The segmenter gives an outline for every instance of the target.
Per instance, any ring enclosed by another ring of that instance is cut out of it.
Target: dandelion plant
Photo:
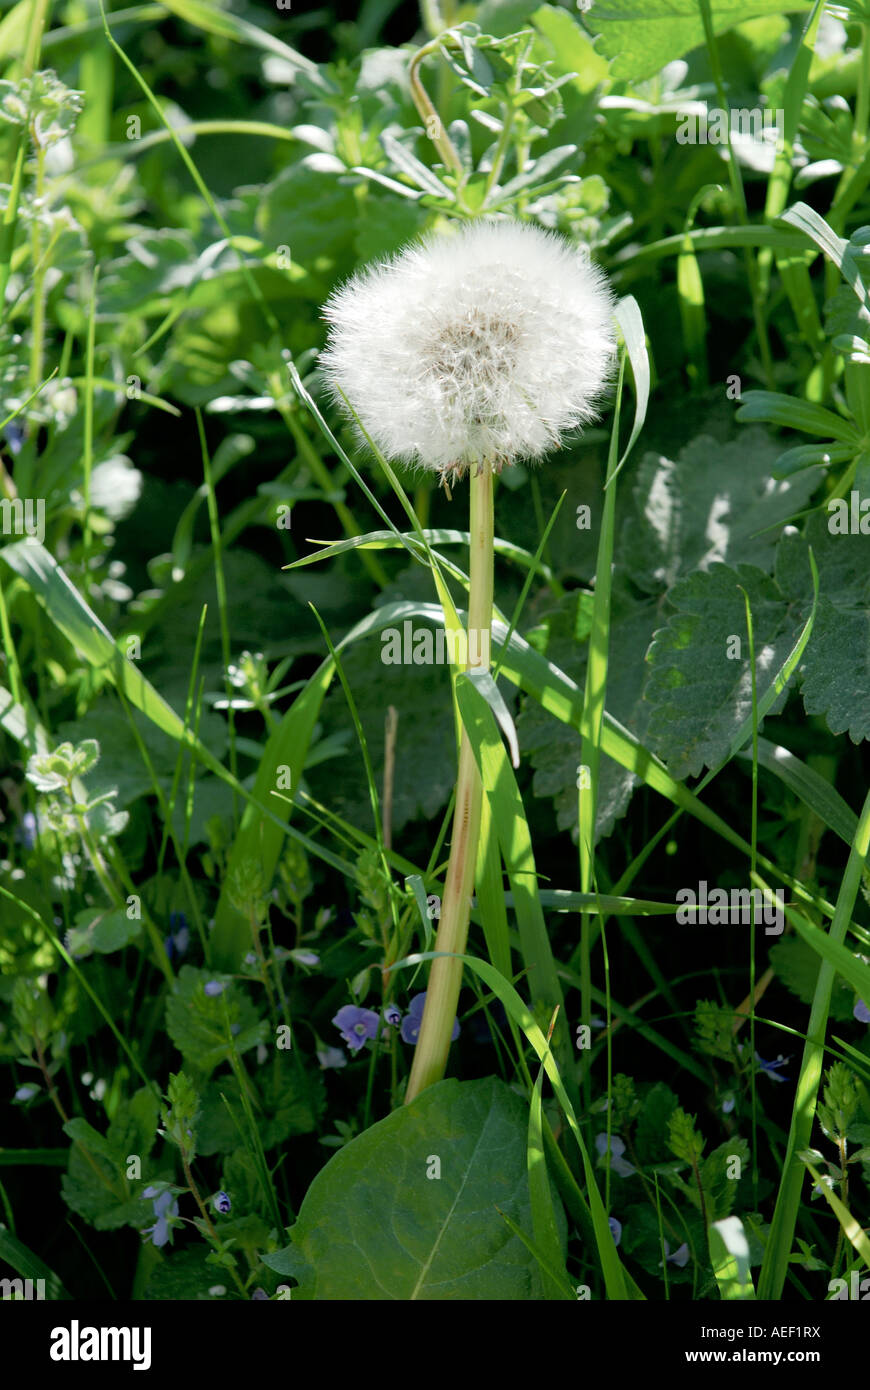
[[[488,669],[493,597],[493,488],[497,474],[520,461],[539,461],[570,432],[594,419],[612,370],[615,353],[611,294],[603,273],[561,238],[529,224],[487,218],[456,231],[436,233],[387,261],[358,273],[331,297],[324,312],[331,329],[321,365],[335,397],[388,458],[434,473],[447,488],[469,475],[469,582],[467,628],[467,670],[478,672]],[[440,920],[425,1009],[406,1095],[408,1102],[444,1075],[461,982],[461,953],[465,950],[481,820],[482,786],[469,739],[463,729],[460,742],[452,837]]]

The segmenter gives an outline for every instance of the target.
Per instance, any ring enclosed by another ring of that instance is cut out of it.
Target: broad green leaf
[[[443,1081],[427,1089],[411,1103],[378,1122],[338,1151],[311,1183],[291,1233],[291,1254],[306,1262],[293,1300],[523,1300],[542,1297],[540,1271],[524,1245],[508,1231],[496,1208],[503,1209],[528,1231],[531,1225],[526,1158],[525,1106],[499,1079],[489,1078],[474,1082]],[[300,1265],[282,1266],[292,1274]]]
[[[702,44],[704,40],[704,28],[697,0],[595,0],[584,20],[587,27],[599,35],[598,52],[613,59],[612,74],[614,78],[635,82],[652,76],[668,63]],[[718,34],[755,17],[786,12],[802,11],[808,8],[808,0],[716,0],[712,7],[713,30]]]
[[[578,24],[576,17],[566,10],[546,3],[533,11],[531,18],[533,25],[548,43],[553,53],[552,66],[554,71],[560,73],[573,73],[572,85],[583,94],[591,92],[600,84],[608,81],[610,64],[601,54]]]

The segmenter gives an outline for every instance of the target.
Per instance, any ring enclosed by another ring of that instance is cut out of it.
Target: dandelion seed
[[[453,234],[434,234],[386,262],[363,270],[333,294],[324,310],[331,332],[319,362],[336,402],[345,409],[345,396],[368,434],[388,457],[438,473],[444,481],[462,476],[469,467],[491,466],[497,471],[522,459],[537,460],[559,444],[565,432],[592,421],[612,372],[615,352],[611,293],[603,274],[561,237],[528,224],[486,218]]]

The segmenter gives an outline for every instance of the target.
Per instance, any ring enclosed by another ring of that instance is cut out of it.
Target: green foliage
[[[499,1215],[500,1209],[529,1231],[531,1219],[525,1164],[525,1108],[507,1088],[492,1078],[477,1082],[444,1081],[424,1092],[412,1105],[398,1110],[343,1147],[329,1162],[309,1189],[292,1232],[292,1245],[281,1259],[266,1258],[272,1269],[299,1278],[299,1299],[369,1298],[423,1300],[493,1298],[508,1301],[540,1296],[539,1272],[524,1245],[512,1235]],[[441,1177],[426,1177],[438,1161]]]
[[[670,1150],[680,1159],[695,1167],[699,1162],[705,1143],[703,1137],[699,1135],[695,1127],[697,1117],[690,1116],[678,1106],[669,1116],[667,1144]]]
[[[141,1200],[142,1183],[127,1177],[130,1156],[141,1158],[143,1179],[150,1175],[148,1160],[157,1136],[158,1100],[152,1089],[143,1087],[131,1095],[129,1101],[122,1104],[103,1136],[81,1117],[70,1120],[64,1125],[64,1131],[72,1141],[67,1172],[62,1178],[61,1189],[64,1200],[71,1209],[99,1230],[113,1230],[125,1225],[143,1227],[150,1213],[150,1205]]]
[[[870,1098],[867,763],[870,734],[870,451],[870,366],[867,4],[854,0],[805,30],[810,0],[595,0],[577,5],[503,0],[420,12],[367,3],[355,13],[169,0],[107,13],[111,42],[87,4],[58,9],[7,4],[0,36],[0,1054],[6,1090],[0,1259],[59,1295],[204,1301],[277,1297],[278,1280],[297,1281],[293,1299],[543,1299],[574,1286],[663,1300],[814,1298],[867,1247],[860,1229],[870,1187]],[[318,373],[326,297],[359,267],[484,214],[551,230],[603,268],[632,323],[622,379],[593,423],[541,464],[504,469],[495,492],[495,603],[515,635],[486,699],[432,664],[383,662],[383,626],[434,627],[442,597],[466,607],[466,498],[378,462],[339,417]],[[483,760],[487,801],[450,1079],[403,1106],[414,1047],[404,1021],[430,966],[400,962],[431,947],[444,896],[459,711]],[[787,931],[755,942],[756,1019],[734,1034],[735,1012],[751,992],[748,933],[676,933],[666,909],[685,882],[749,883],[750,869],[787,891]],[[551,1042],[565,1090],[531,1090],[523,1026],[533,1017],[546,1034],[562,998]],[[566,1097],[593,1132],[611,1131],[611,1158],[574,1170]],[[721,105],[737,117],[784,112],[783,131],[716,134]],[[370,775],[323,633],[336,645],[370,758]],[[579,763],[596,762],[594,846],[589,847]],[[369,1010],[354,1052],[333,1021],[345,1007]],[[636,413],[644,435],[604,492],[605,458],[622,456]],[[752,784],[752,675],[765,713]],[[754,1049],[792,1054],[775,1087]],[[590,894],[575,891],[579,826]],[[749,670],[748,599],[757,657]]]
[[[267,1022],[261,1019],[243,989],[229,977],[183,965],[175,982],[173,992],[166,1000],[166,1032],[181,1053],[186,1066],[204,1078],[233,1053],[239,1055],[264,1042],[267,1034]],[[220,994],[206,994],[206,984],[222,985]]]

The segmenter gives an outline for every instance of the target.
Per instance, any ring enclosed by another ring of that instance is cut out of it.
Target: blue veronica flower
[[[186,916],[183,912],[171,912],[169,919],[170,932],[166,937],[164,943],[168,958],[171,962],[174,955],[182,956],[186,953],[190,942],[190,931]]]
[[[344,1005],[331,1021],[340,1030],[342,1038],[353,1053],[358,1051],[368,1039],[374,1039],[377,1035],[380,1021],[377,1013],[354,1005]]]
[[[214,997],[222,994],[226,986],[221,982],[212,980],[207,982],[204,986],[204,992],[207,996]]]
[[[347,1066],[347,1059],[344,1053],[341,1049],[333,1047],[327,1047],[316,1050],[316,1055],[320,1064],[321,1069],[338,1069]]]
[[[870,1008],[863,999],[859,999],[856,1003],[853,1012],[853,1016],[860,1022],[870,1024]]]
[[[618,1135],[611,1133],[610,1138],[610,1168],[620,1176],[626,1177],[635,1173],[636,1169],[622,1157],[625,1151],[625,1143]],[[597,1135],[595,1139],[595,1146],[598,1153],[602,1157],[606,1154],[608,1146],[608,1137],[606,1131]]]
[[[622,1224],[614,1217],[609,1217],[608,1222],[616,1247],[620,1244],[622,1229]]]
[[[401,1011],[396,1004],[390,1003],[384,1007],[382,1016],[385,1024],[391,1027],[396,1027],[401,1023],[402,1017]]]
[[[401,1025],[401,1037],[407,1043],[416,1045],[422,1021],[426,997],[426,991],[414,996],[409,1003],[408,1012]],[[455,1041],[460,1035],[460,1027],[458,1020],[454,1019],[451,1041]]]
[[[228,1214],[231,1210],[232,1203],[228,1193],[221,1191],[214,1198],[213,1203],[215,1210],[221,1214]]]
[[[178,1216],[178,1204],[170,1189],[163,1190],[154,1186],[150,1186],[143,1190],[143,1197],[152,1200],[153,1208],[153,1213],[157,1219],[153,1226],[142,1231],[145,1237],[150,1237],[154,1246],[161,1248],[167,1243],[170,1237],[170,1221]]]
[[[780,1054],[774,1061],[766,1061],[756,1052],[754,1056],[760,1070],[769,1076],[771,1080],[778,1082],[786,1082],[789,1078],[785,1075],[780,1075],[778,1069],[788,1064],[791,1058],[785,1058]]]
[[[36,815],[30,811],[26,811],[22,817],[16,832],[15,838],[25,849],[30,850],[34,848],[38,837],[39,827]]]
[[[14,1100],[18,1102],[25,1102],[34,1098],[39,1092],[39,1087],[32,1085],[22,1085],[15,1091]]]
[[[675,1252],[671,1253],[668,1241],[665,1239],[664,1243],[665,1255],[666,1261],[680,1268],[685,1267],[689,1259],[689,1247],[685,1241]],[[659,1260],[659,1267],[662,1267],[662,1262]]]
[[[5,428],[3,432],[6,445],[10,453],[14,456],[18,454],[21,450],[26,437],[26,430],[24,426],[15,421],[11,421]]]

